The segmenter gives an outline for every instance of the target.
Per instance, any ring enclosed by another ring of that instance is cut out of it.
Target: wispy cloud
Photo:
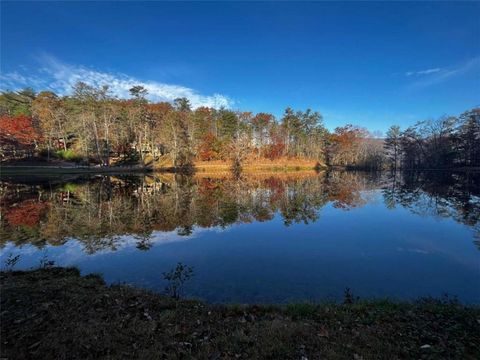
[[[423,75],[427,75],[435,73],[442,71],[442,69],[440,68],[431,68],[429,69],[417,71],[410,71],[405,73],[406,76]]]
[[[8,89],[15,90],[20,88],[29,87],[35,88],[44,85],[44,81],[41,78],[34,75],[25,75],[15,71],[10,73],[0,74],[0,79],[2,84],[1,86],[1,90],[6,90]]]
[[[199,93],[193,89],[184,86],[169,84],[153,81],[143,81],[128,75],[119,73],[103,72],[80,65],[67,64],[49,55],[45,55],[40,58],[41,68],[32,74],[26,74],[24,69],[22,73],[17,71],[3,74],[0,74],[0,79],[3,84],[2,89],[16,90],[27,86],[38,90],[45,89],[49,89],[61,95],[66,95],[70,93],[74,84],[79,81],[81,81],[93,86],[97,86],[108,85],[110,90],[113,95],[119,98],[129,98],[129,89],[136,85],[144,86],[148,91],[148,98],[153,101],[172,101],[177,98],[182,97],[188,98],[194,108],[204,106],[219,108],[220,107],[231,107],[234,103],[229,97],[221,94],[205,95]]]
[[[414,72],[408,72],[404,74],[409,77],[415,77],[415,81],[409,85],[412,88],[422,88],[441,83],[462,75],[480,72],[480,55],[455,66],[447,68],[435,68]]]

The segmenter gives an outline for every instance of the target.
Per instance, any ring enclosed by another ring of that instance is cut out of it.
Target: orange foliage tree
[[[330,165],[355,165],[358,155],[358,150],[361,143],[368,135],[368,132],[362,128],[349,124],[343,127],[337,127],[334,133],[330,135],[329,158]]]
[[[215,135],[210,132],[203,136],[198,148],[198,153],[200,160],[205,161],[213,160],[218,158],[218,151],[216,145],[217,140],[215,136]]]

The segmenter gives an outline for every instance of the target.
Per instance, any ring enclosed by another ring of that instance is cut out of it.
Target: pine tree
[[[399,125],[392,125],[387,132],[384,147],[386,150],[388,156],[391,160],[393,164],[393,170],[396,171],[397,169],[398,161],[400,156],[401,142],[401,133]]]

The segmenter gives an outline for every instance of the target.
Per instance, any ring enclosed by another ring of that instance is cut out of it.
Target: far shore
[[[138,164],[127,164],[106,166],[96,165],[80,165],[74,162],[60,161],[51,161],[51,162],[36,160],[22,161],[6,162],[0,163],[1,173],[10,175],[23,174],[87,174],[143,172],[176,172],[181,173],[204,172],[210,173],[219,172],[230,172],[232,167],[231,163],[227,161],[198,161],[194,162],[192,167],[174,167],[170,162],[152,162],[146,165]],[[326,166],[315,161],[302,159],[281,159],[272,161],[267,159],[262,159],[258,161],[251,161],[245,162],[242,166],[242,172],[254,172],[261,171],[284,172],[326,169]]]
[[[0,162],[0,175],[23,175],[30,174],[35,175],[88,174],[99,174],[108,173],[112,174],[127,173],[146,173],[155,172],[188,173],[196,172],[201,173],[224,173],[231,172],[232,166],[228,161],[196,161],[191,168],[176,168],[168,164],[157,165],[159,164],[148,165],[136,164],[103,166],[99,165],[79,165],[72,162],[21,161],[17,162]],[[242,173],[273,172],[288,172],[309,171],[332,170],[362,170],[369,171],[370,169],[351,167],[353,166],[333,166],[322,164],[316,161],[299,159],[284,159],[276,161],[271,161],[262,159],[257,162],[249,161],[242,165]],[[455,171],[476,172],[480,171],[480,167],[455,167],[452,168],[397,169],[399,171]],[[387,168],[382,171],[389,171]]]

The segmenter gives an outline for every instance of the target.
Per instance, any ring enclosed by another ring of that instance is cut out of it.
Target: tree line
[[[311,159],[323,165],[378,169],[388,166],[410,168],[458,166],[479,166],[480,109],[473,109],[457,117],[445,117],[420,123],[403,131],[397,126],[390,127],[385,140],[373,135],[364,128],[348,124],[331,132],[325,127],[321,113],[308,109],[304,111],[287,108],[280,119],[269,113],[257,113],[200,107],[193,110],[188,99],[180,97],[172,103],[147,101],[148,91],[142,86],[131,87],[129,99],[119,99],[112,96],[107,86],[95,87],[78,81],[69,96],[60,96],[50,91],[35,92],[30,89],[14,92],[3,92],[0,96],[0,120],[1,160],[38,156],[50,160],[57,158],[91,164],[152,163],[159,161],[173,168],[189,167],[197,161],[227,161],[240,168],[244,162],[265,159],[275,160],[280,158]]]
[[[402,131],[399,126],[391,126],[386,134],[385,143],[385,148],[388,161],[393,169],[418,169],[435,168],[480,167],[480,107],[465,112],[458,117],[452,116],[445,116],[420,122]]]

